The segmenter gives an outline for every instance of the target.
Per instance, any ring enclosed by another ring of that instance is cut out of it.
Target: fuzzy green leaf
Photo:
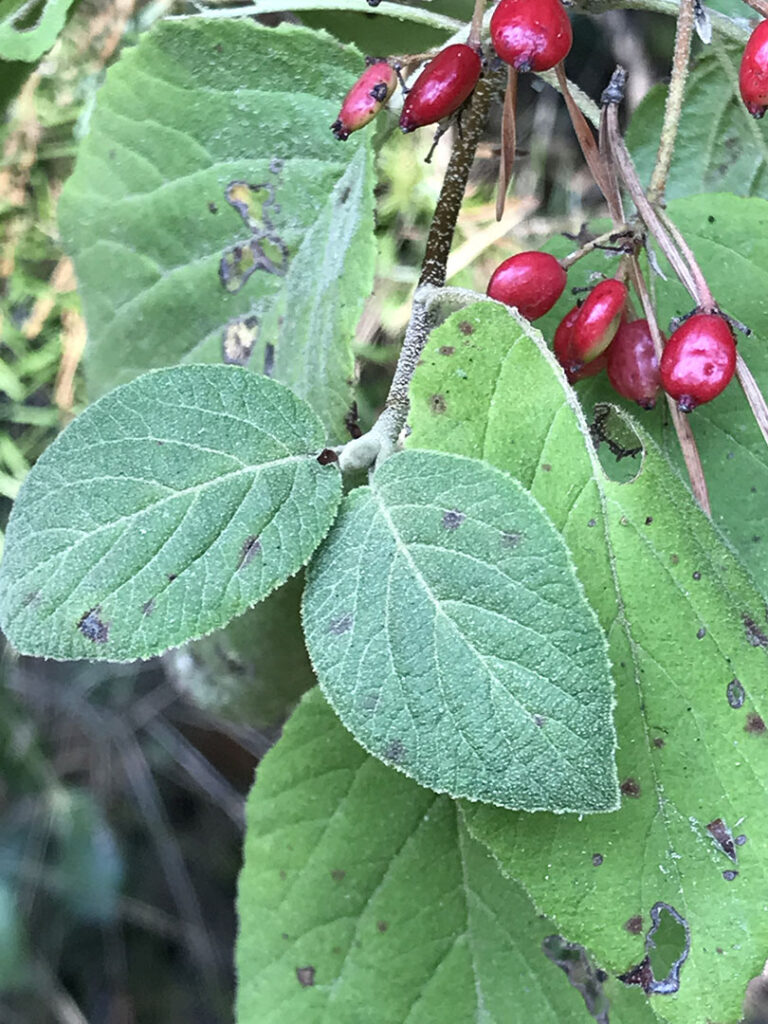
[[[583,818],[545,813],[530,816],[465,804],[469,830],[489,846],[505,872],[521,881],[542,911],[552,916],[561,932],[589,947],[602,966],[621,974],[642,961],[651,908],[663,901],[686,919],[691,933],[691,953],[683,965],[679,993],[651,1000],[658,1015],[677,1024],[701,1024],[702,1020],[737,1021],[748,980],[760,972],[768,945],[768,920],[759,897],[768,867],[768,745],[766,741],[768,646],[765,604],[739,563],[697,506],[654,442],[635,425],[614,412],[598,429],[625,449],[639,443],[645,454],[618,463],[602,443],[598,463],[581,409],[546,349],[511,312],[486,302],[453,317],[431,337],[413,385],[412,443],[481,457],[517,476],[544,506],[566,541],[586,592],[608,635],[617,688],[616,721],[622,804],[620,812]],[[719,819],[733,837],[732,857],[716,840]]]
[[[0,4],[0,60],[33,62],[38,60],[54,43],[59,33],[64,26],[69,8],[72,6],[73,0],[45,0],[41,3],[36,0],[3,0]]]
[[[356,744],[316,690],[304,698],[274,751],[266,756],[248,802],[244,865],[238,894],[237,1024],[432,1024],[440,1020],[456,1024],[560,1024],[592,1021],[580,996],[542,952],[542,942],[554,929],[536,913],[521,889],[504,878],[484,849],[467,835],[455,804],[386,768]],[[639,1024],[653,1019],[637,993],[618,993],[612,1024]]]
[[[331,437],[340,438],[351,399],[353,329],[372,286],[375,254],[371,130],[363,130],[341,144],[329,131],[344,95],[363,66],[360,55],[322,35],[287,25],[272,30],[248,21],[189,20],[161,23],[109,71],[60,208],[62,234],[75,262],[89,334],[85,361],[89,390],[94,397],[150,368],[184,362],[233,362],[275,375],[313,405]]]
[[[368,751],[436,791],[517,808],[589,811],[613,809],[617,804],[611,680],[603,636],[575,580],[568,553],[543,511],[516,482],[481,462],[428,452],[408,452],[390,458],[376,472],[369,487],[357,489],[344,500],[338,521],[309,570],[303,612],[308,650],[322,688],[344,723]]]
[[[768,196],[768,124],[753,118],[747,111],[741,99],[738,86],[738,70],[743,49],[728,47],[715,41],[696,62],[690,74],[666,192],[669,199],[707,192],[730,192],[740,196]],[[632,117],[627,135],[627,141],[642,181],[648,183],[655,163],[668,86],[656,85],[644,98]]]
[[[305,564],[330,526],[340,498],[341,483],[337,465],[320,466],[315,455],[323,446],[323,428],[310,408],[280,384],[236,367],[193,366],[154,371],[116,390],[87,409],[49,447],[26,479],[10,517],[0,575],[0,622],[10,641],[22,652],[56,658],[95,658],[118,661],[147,657],[220,627],[261,599]]]

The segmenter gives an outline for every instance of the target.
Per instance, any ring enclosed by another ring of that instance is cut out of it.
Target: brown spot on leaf
[[[155,602],[153,598],[151,598],[142,605],[142,614],[146,616],[150,615],[154,610],[155,606]]]
[[[339,882],[343,880],[346,875],[346,871],[341,869],[334,869],[330,871],[333,881]]]
[[[754,712],[749,712],[746,717],[746,723],[744,727],[744,731],[755,734],[763,734],[766,730],[766,726],[764,721],[758,713]]]
[[[452,356],[455,352],[455,346],[441,346],[439,349],[439,354],[446,356]]]
[[[282,881],[287,879],[287,873],[284,869],[280,869],[279,872],[279,877]]]
[[[538,714],[533,714],[533,720],[534,724],[538,727],[542,727],[545,723],[546,719],[542,715]]]
[[[695,571],[692,573],[692,577],[694,581],[699,581],[701,578],[701,574],[699,571]]]
[[[443,414],[446,410],[446,404],[444,396],[441,394],[433,394],[429,400],[430,408],[433,414]]]
[[[697,632],[696,637],[697,635],[697,639],[703,639],[706,635],[707,631],[705,627],[701,627]]]
[[[760,629],[755,621],[748,614],[743,614],[742,617],[748,642],[755,647],[768,647],[768,636]]]
[[[603,855],[599,853],[592,854],[592,862],[593,866],[598,867],[602,865],[604,860]]]
[[[643,924],[642,916],[636,915],[626,920],[624,927],[626,930],[632,934],[640,934],[642,930]]]
[[[472,335],[474,332],[474,328],[471,323],[467,321],[463,321],[458,324],[458,327],[461,333],[466,336]]]
[[[651,525],[653,522],[653,517],[648,515],[645,519],[645,525]]]
[[[457,510],[450,510],[445,512],[442,518],[442,526],[448,530],[454,530],[458,528],[466,518],[465,514]]]
[[[78,623],[77,627],[86,638],[95,643],[106,643],[109,638],[109,633],[110,623],[106,623],[100,618],[101,606],[97,606],[84,613]]]
[[[331,621],[329,625],[329,632],[334,635],[341,635],[348,632],[352,627],[354,619],[351,613],[345,613],[344,615]]]
[[[617,978],[626,985],[639,985],[646,993],[650,992],[654,979],[650,964],[650,960],[647,955],[640,963]]]
[[[665,740],[660,737],[655,737],[653,740],[653,746],[659,749],[665,747]]]
[[[630,798],[638,798],[642,792],[639,783],[633,777],[629,777],[620,784],[620,790],[623,796]]]
[[[238,571],[249,565],[257,555],[261,553],[262,547],[259,537],[251,535],[243,543],[237,568]]]
[[[670,555],[670,561],[672,565],[678,565],[680,560],[678,555],[674,553]]]
[[[172,573],[174,574],[168,574],[167,578],[168,582],[172,582],[177,579],[178,575],[179,574]]]
[[[208,201],[208,209],[211,214],[218,214],[218,207],[216,203],[212,201]]]
[[[314,985],[315,975],[316,971],[314,966],[309,965],[304,967],[296,967],[296,975],[298,980],[302,987],[310,987]]]
[[[735,862],[737,858],[732,835],[722,818],[717,818],[712,821],[706,826],[707,830],[723,853]]]
[[[747,841],[747,836],[744,834],[739,834],[735,839],[735,843],[738,847],[744,845]]]
[[[379,932],[383,933],[387,931],[388,927],[388,922],[383,920],[377,921],[377,928]]]
[[[542,464],[541,467],[542,471],[547,472],[547,473],[551,472],[552,468],[551,464]]]
[[[724,880],[729,881],[733,881],[738,876],[739,872],[734,870],[729,869],[722,872],[722,876]]]
[[[523,538],[523,534],[516,531],[501,531],[501,542],[504,547],[515,548],[520,544]]]

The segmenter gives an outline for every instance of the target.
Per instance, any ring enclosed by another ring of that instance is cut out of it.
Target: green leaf
[[[303,609],[307,647],[323,691],[355,738],[370,752],[435,791],[515,808],[594,811],[617,806],[611,681],[603,637],[576,581],[565,547],[543,511],[514,480],[474,460],[415,450],[389,458],[374,474],[369,487],[357,489],[344,500],[337,523],[310,568]]]
[[[628,483],[616,482],[616,461],[600,446],[605,472],[593,450],[586,421],[550,354],[525,324],[500,305],[484,303],[459,313],[433,334],[414,379],[411,442],[481,457],[518,477],[546,509],[567,543],[588,597],[608,634],[617,690],[616,724],[623,807],[610,816],[523,815],[467,804],[464,811],[471,832],[489,846],[505,873],[520,880],[541,911],[550,914],[561,933],[585,944],[604,967],[621,974],[642,961],[650,910],[660,901],[673,907],[689,924],[692,945],[675,998],[653,997],[658,1015],[677,1024],[738,1020],[747,981],[761,970],[768,944],[768,921],[756,894],[764,884],[768,835],[768,745],[766,741],[768,650],[765,604],[745,572],[700,510],[652,440],[635,424],[613,413],[602,425],[602,432],[617,440],[622,432],[645,449]],[[733,860],[708,830],[720,818],[734,837]],[[747,845],[734,844],[742,833]]]
[[[690,74],[666,192],[669,200],[704,192],[730,192],[742,196],[768,196],[768,125],[749,116],[740,96],[738,86],[738,69],[743,50],[713,43],[697,61]],[[632,117],[627,135],[627,141],[642,181],[649,182],[657,152],[668,86],[656,85],[645,97]]]
[[[553,931],[550,923],[538,917],[520,887],[504,879],[487,853],[467,835],[454,802],[421,788],[366,754],[342,727],[316,690],[304,698],[275,749],[265,758],[248,802],[244,867],[239,881],[237,967],[237,1024],[322,1024],[431,1024],[435,1021],[544,1024],[592,1020],[580,996],[542,952],[542,940]],[[625,1002],[638,1010],[637,1016],[611,1017],[613,1024],[651,1020],[651,1016],[633,992]]]
[[[768,286],[768,201],[717,194],[679,200],[669,205],[669,214],[691,245],[715,296],[726,311],[751,327],[752,337],[736,334],[740,351],[757,380],[764,394],[768,394],[768,307],[764,299]],[[736,548],[764,594],[768,594],[768,536],[765,511],[768,500],[768,448],[736,380],[715,401],[700,407],[689,417],[704,467],[715,521]],[[675,279],[664,259],[660,260],[669,282],[656,282],[660,325],[665,330],[671,318],[691,310],[692,300]],[[678,442],[662,401],[653,414],[641,413],[642,420],[685,474]],[[588,409],[596,401],[621,401],[603,376],[579,385],[579,393]],[[576,277],[568,283],[580,284],[582,278]]]
[[[67,13],[74,0],[1,0],[0,5],[0,60],[36,62],[54,43],[66,20]]]
[[[340,475],[335,465],[321,466],[315,457],[323,444],[322,426],[310,409],[283,386],[237,367],[193,366],[156,371],[121,387],[87,409],[49,447],[26,479],[10,517],[0,575],[0,621],[10,641],[23,653],[59,658],[95,658],[116,661],[147,657],[217,629],[261,599],[305,564],[330,526],[340,498]]]
[[[229,22],[193,19],[161,23],[109,71],[60,208],[62,235],[74,258],[89,332],[85,374],[94,397],[150,368],[184,362],[235,362],[274,374],[314,405],[331,436],[344,436],[343,419],[351,403],[353,329],[372,286],[375,254],[371,128],[341,144],[329,130],[344,96],[363,66],[361,55],[321,34],[286,25],[271,30],[250,21]],[[305,370],[311,341],[311,382],[294,368]]]

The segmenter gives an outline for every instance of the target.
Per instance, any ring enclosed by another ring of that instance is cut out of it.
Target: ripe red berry
[[[601,282],[594,287],[580,308],[578,316],[573,324],[571,342],[571,352],[574,362],[584,364],[589,363],[606,350],[617,332],[624,310],[628,294],[626,286],[616,279],[609,279]]]
[[[417,128],[438,122],[456,111],[473,92],[481,72],[481,60],[476,51],[466,44],[454,44],[444,48],[429,62],[416,80],[405,100],[400,120],[400,128],[405,134]]]
[[[664,349],[660,365],[661,384],[664,390],[677,402],[681,411],[689,412],[697,406],[710,401],[719,395],[733,378],[736,365],[736,349],[732,332],[726,320],[717,314],[697,314],[688,319],[673,333]]]
[[[650,409],[654,408],[660,385],[659,365],[654,348],[653,341],[647,320],[641,319],[629,322],[622,322],[613,340],[606,351],[608,377],[613,387],[620,395],[639,404],[642,408]]]
[[[520,71],[544,71],[553,67],[566,57],[572,45],[572,31],[569,18],[560,0],[501,0],[494,12],[490,24],[491,36],[496,52],[501,59]]]
[[[554,353],[558,361],[563,368],[568,382],[572,384],[582,379],[599,374],[606,366],[607,358],[604,352],[586,365],[574,358],[572,348],[573,327],[580,313],[580,307],[577,305],[570,310],[563,319],[556,330],[553,341]]]
[[[565,288],[567,275],[556,258],[546,253],[535,251],[527,251],[515,255],[502,262],[495,270],[488,284],[487,293],[490,297],[511,306],[515,306],[522,316],[532,321],[546,314],[555,304]]]
[[[397,84],[396,72],[386,62],[377,62],[367,68],[346,96],[337,119],[330,128],[338,140],[346,140],[351,133],[365,126],[375,117],[392,94]]]
[[[764,20],[753,31],[747,43],[742,58],[739,75],[739,85],[742,98],[750,114],[757,118],[762,118],[768,106],[768,20]]]

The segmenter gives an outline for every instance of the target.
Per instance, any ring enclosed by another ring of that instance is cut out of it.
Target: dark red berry
[[[564,59],[570,50],[572,42],[572,31],[569,18],[560,0],[501,0],[494,12],[490,22],[491,37],[497,54],[505,62],[520,71],[542,71],[550,69]]]
[[[739,85],[742,98],[750,114],[757,118],[762,118],[768,106],[768,20],[764,20],[753,31],[747,43],[742,57],[739,74]]]
[[[698,314],[689,318],[673,333],[664,349],[660,365],[661,384],[664,390],[677,402],[681,411],[689,412],[697,406],[710,401],[719,395],[733,378],[736,365],[736,350],[732,331],[726,320],[717,314]]]
[[[400,120],[400,128],[405,134],[423,126],[435,123],[455,112],[473,92],[481,72],[481,60],[476,51],[465,44],[453,44],[443,49],[429,62],[416,80],[405,100]]]
[[[601,282],[594,287],[580,309],[572,328],[571,351],[574,362],[584,364],[589,363],[606,350],[617,332],[624,310],[628,294],[626,286],[616,279],[609,279]]]
[[[564,290],[567,279],[566,272],[555,257],[543,252],[527,251],[515,255],[502,262],[495,270],[488,285],[487,293],[491,298],[517,308],[521,315],[532,321],[546,314],[555,304]]]
[[[397,84],[396,72],[386,62],[377,62],[368,67],[348,93],[343,103],[337,120],[331,125],[331,129],[338,140],[346,140],[351,133],[365,126],[375,117],[392,94]]]
[[[620,395],[639,404],[642,408],[651,409],[655,406],[657,394],[660,388],[660,378],[659,365],[647,319],[622,322],[613,340],[606,351],[608,377],[613,387]]]
[[[572,343],[573,327],[580,313],[580,307],[577,305],[568,312],[559,325],[555,333],[553,344],[554,353],[558,361],[563,368],[568,382],[572,384],[584,378],[596,375],[606,367],[607,359],[604,353],[585,365],[573,356]]]

